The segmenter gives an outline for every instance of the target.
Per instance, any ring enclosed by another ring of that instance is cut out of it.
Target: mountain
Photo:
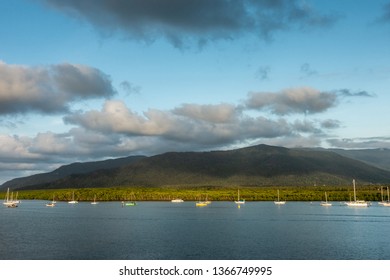
[[[382,149],[364,149],[354,150],[334,149],[330,149],[327,151],[332,151],[346,157],[352,158],[383,169],[390,170],[390,149],[380,148]]]
[[[27,186],[35,185],[50,184],[50,183],[67,177],[73,175],[89,173],[94,172],[101,170],[105,170],[105,171],[118,168],[125,165],[132,163],[144,158],[144,156],[130,156],[125,158],[110,159],[101,161],[89,162],[82,163],[78,162],[67,165],[62,166],[52,172],[37,174],[25,177],[17,178],[11,180],[6,182],[0,186],[0,189],[4,189],[8,188],[13,189],[19,189],[23,188]]]
[[[267,186],[271,185],[292,186],[337,185],[350,185],[353,178],[360,183],[384,183],[390,181],[390,172],[350,158],[344,157],[334,152],[323,150],[293,149],[263,145],[225,151],[195,152],[171,152],[149,157],[140,158],[126,165],[116,168],[96,170],[88,173],[71,174],[54,181],[14,187],[18,189],[89,187],[149,186],[175,186],[186,187],[209,186]]]

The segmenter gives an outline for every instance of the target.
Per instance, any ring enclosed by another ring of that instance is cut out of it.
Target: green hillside
[[[96,188],[137,186],[142,187],[162,187],[166,186],[183,188],[188,187],[204,187],[211,186],[231,187],[240,186],[244,187],[265,186],[300,186],[349,185],[353,177],[361,183],[369,184],[386,183],[390,182],[390,172],[372,166],[359,161],[344,157],[336,153],[322,150],[290,149],[264,145],[259,145],[240,149],[225,151],[197,152],[172,152],[154,156],[141,158],[127,165],[116,168],[96,170],[89,173],[73,174],[54,181],[20,187],[16,189],[65,188]]]

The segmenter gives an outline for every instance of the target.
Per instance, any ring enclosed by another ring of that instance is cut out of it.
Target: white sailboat
[[[72,199],[72,200],[67,202],[70,204],[76,204],[79,202],[75,200],[74,197],[74,192],[73,190]]]
[[[182,199],[172,199],[171,202],[174,203],[181,203],[185,201]]]
[[[325,191],[325,201],[321,202],[320,205],[323,206],[332,206],[332,204],[328,202],[327,198],[327,194]]]
[[[277,201],[274,201],[274,204],[277,205],[283,205],[287,202],[285,201],[280,201],[280,199],[279,188],[277,191]]]
[[[237,204],[245,204],[245,199],[240,199],[240,193],[238,189],[238,197],[236,201],[234,202]]]
[[[9,192],[9,187],[7,190],[6,196],[4,200],[3,205],[7,206],[5,207],[13,208],[18,207],[18,205],[19,201],[14,201],[13,198],[13,193],[11,194],[11,198]]]
[[[387,201],[383,201],[383,203],[381,205],[383,206],[390,207],[390,200],[389,191],[389,187],[387,187]]]
[[[354,196],[354,200],[349,202],[345,202],[346,205],[352,207],[368,207],[369,205],[369,203],[363,200],[357,200],[356,197],[356,192],[355,179],[352,180],[353,184]]]
[[[53,199],[51,203],[47,203],[46,206],[48,207],[52,207],[56,206],[56,201],[54,200],[54,196],[53,194]]]
[[[16,192],[16,194],[15,199],[12,199],[12,200],[15,204],[19,204],[20,202],[20,200],[18,200],[18,192]]]
[[[381,201],[377,203],[379,204],[377,205],[383,205],[385,203],[384,198],[383,192],[383,188],[381,185]]]
[[[96,201],[96,195],[94,195],[94,201],[90,203],[93,205],[95,205],[99,203],[97,202]]]

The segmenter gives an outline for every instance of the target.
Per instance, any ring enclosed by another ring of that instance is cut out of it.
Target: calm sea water
[[[299,202],[288,202],[283,206],[276,206],[271,202],[249,202],[239,208],[232,202],[214,202],[205,208],[196,208],[194,201],[175,204],[168,202],[140,202],[134,207],[121,207],[120,202],[109,202],[92,205],[88,202],[75,205],[60,203],[54,208],[45,207],[45,201],[22,201],[20,207],[11,209],[0,206],[0,259],[40,260],[57,259],[109,259],[113,260],[132,259],[233,259],[266,259],[270,260],[285,259],[308,260],[327,259],[390,259],[390,208],[375,206],[363,209],[349,208],[336,203],[331,208],[321,207],[319,203]]]

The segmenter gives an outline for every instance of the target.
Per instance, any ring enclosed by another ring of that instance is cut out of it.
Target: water
[[[334,203],[333,207],[321,207],[319,203],[297,202],[288,202],[283,206],[276,206],[271,202],[249,202],[239,208],[232,202],[214,202],[207,207],[197,208],[194,202],[175,204],[168,202],[140,202],[134,207],[121,207],[120,202],[109,202],[92,205],[88,202],[75,205],[60,203],[54,208],[45,207],[45,201],[23,201],[18,208],[10,208],[0,207],[0,259],[42,260],[57,259],[109,259],[113,260],[132,259],[179,259],[183,260],[194,259],[240,259],[244,260],[255,259],[275,260],[280,259],[312,260],[331,259],[390,259],[390,244],[388,236],[390,225],[390,208],[375,206],[361,209],[351,208]]]

